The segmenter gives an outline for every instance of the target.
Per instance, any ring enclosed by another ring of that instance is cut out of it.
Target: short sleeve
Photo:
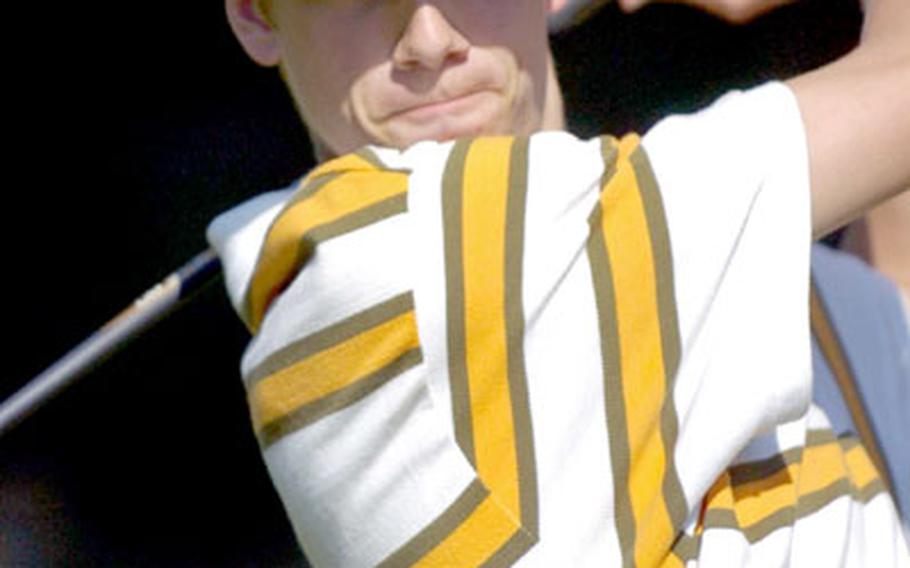
[[[811,239],[808,162],[804,131],[794,94],[782,83],[770,83],[750,91],[730,93],[697,114],[670,117],[658,123],[642,140],[662,195],[672,246],[674,285],[683,356],[674,391],[682,425],[676,451],[682,480],[709,477],[720,464],[685,459],[708,441],[731,451],[742,447],[751,438],[804,413],[809,403],[811,370],[808,313],[809,251]],[[731,458],[724,452],[713,455],[718,461]]]

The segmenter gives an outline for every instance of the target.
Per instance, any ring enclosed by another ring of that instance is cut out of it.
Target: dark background
[[[4,245],[6,325],[0,395],[8,395],[205,245],[204,230],[213,215],[258,192],[287,185],[312,165],[306,135],[275,72],[251,65],[230,35],[219,0],[178,3],[55,3],[42,14],[38,5],[11,5],[5,47],[6,120]],[[229,307],[219,282],[0,441],[0,566],[305,566],[267,477],[251,432],[238,367],[247,334]],[[571,124],[582,135],[643,130],[665,113],[701,107],[725,90],[794,74],[850,49],[859,34],[859,10],[853,1],[809,0],[738,29],[689,10],[661,6],[624,18],[611,6],[581,28],[553,40]]]

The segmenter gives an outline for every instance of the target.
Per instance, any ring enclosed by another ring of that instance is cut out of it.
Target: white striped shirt
[[[867,560],[907,561],[891,504],[860,445],[832,437],[823,413],[810,411],[810,366],[807,299],[810,237],[807,158],[798,109],[787,87],[773,83],[747,93],[731,94],[698,115],[665,119],[645,136],[581,141],[565,133],[418,144],[403,152],[372,147],[321,165],[293,191],[266,195],[217,219],[209,237],[222,254],[230,298],[255,334],[241,364],[254,422],[268,468],[307,557],[317,566],[404,566],[721,565],[780,565],[833,554],[861,566]],[[816,551],[835,533],[844,546]]]

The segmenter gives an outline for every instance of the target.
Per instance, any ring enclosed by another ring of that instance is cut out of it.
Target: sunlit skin
[[[369,143],[404,148],[422,140],[443,140],[482,134],[528,134],[537,130],[563,128],[562,107],[547,41],[546,24],[551,4],[546,0],[274,0],[259,10],[273,42],[264,53],[246,49],[260,64],[279,65],[302,119],[307,125],[320,158],[346,153]]]

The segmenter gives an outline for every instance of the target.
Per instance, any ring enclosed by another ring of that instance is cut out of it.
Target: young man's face
[[[549,58],[546,27],[549,0],[272,0],[268,9],[275,58],[255,57],[261,64],[279,63],[299,110],[324,157],[348,152],[368,143],[402,148],[422,140],[443,140],[479,134],[526,134],[542,128],[562,127],[561,105]]]

